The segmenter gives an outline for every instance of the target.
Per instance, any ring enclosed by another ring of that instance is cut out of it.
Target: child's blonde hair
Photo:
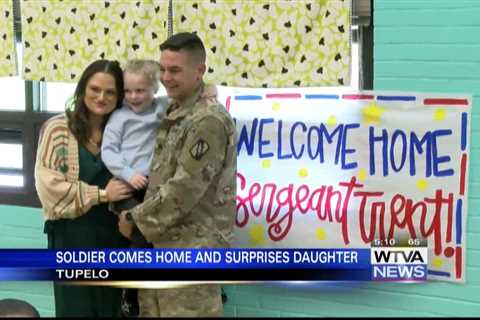
[[[153,88],[155,93],[159,90],[160,68],[160,64],[153,60],[132,59],[128,61],[125,67],[124,73],[129,72],[138,74],[138,73],[142,74]]]

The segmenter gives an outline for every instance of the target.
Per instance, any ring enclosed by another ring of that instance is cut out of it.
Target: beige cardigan
[[[63,114],[52,118],[47,121],[42,128],[40,135],[35,167],[35,186],[44,211],[44,218],[47,220],[55,220],[63,218],[67,218],[72,219],[80,216],[87,212],[91,207],[99,203],[101,199],[100,193],[105,194],[105,190],[101,190],[96,186],[89,185],[79,180],[79,167],[78,144],[76,139],[68,128],[67,123],[67,119]]]

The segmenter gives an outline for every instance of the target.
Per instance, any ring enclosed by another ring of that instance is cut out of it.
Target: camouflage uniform
[[[212,89],[202,86],[180,106],[173,100],[161,122],[155,147],[148,187],[144,202],[132,210],[132,216],[135,223],[147,240],[157,247],[177,248],[228,247],[232,238],[235,215],[236,171],[236,135],[235,126],[230,116],[223,106],[213,97],[201,94]],[[219,285],[197,285],[177,289],[139,290],[140,316],[221,316],[223,312]]]

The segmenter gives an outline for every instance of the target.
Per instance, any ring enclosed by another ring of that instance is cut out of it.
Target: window
[[[38,136],[42,123],[54,114],[43,112],[36,112],[38,104],[39,84],[28,81],[22,81],[16,86],[12,86],[11,90],[13,95],[17,95],[19,104],[8,105],[11,107],[8,111],[4,110],[0,111],[0,204],[12,204],[30,206],[38,206],[39,204],[35,191],[33,175],[36,148],[38,143]],[[24,100],[25,107],[18,105]]]
[[[3,138],[0,147],[1,153],[9,156],[3,156],[0,160],[0,181],[2,181],[2,185],[13,187],[24,187],[23,174],[23,147],[21,141],[21,133],[15,130],[2,129]],[[19,138],[8,139],[4,138],[9,135]]]
[[[0,102],[0,111],[21,111],[25,110],[25,86],[23,81],[19,75],[15,77],[0,77],[0,87],[2,92]],[[18,57],[21,57],[22,53],[21,46],[19,43],[16,47]],[[18,70],[22,70],[21,59],[16,59],[21,63],[18,66]]]
[[[36,193],[33,174],[39,132],[43,122],[55,114],[64,111],[66,101],[73,96],[76,83],[62,83],[25,81],[18,77],[0,78],[0,86],[2,94],[0,96],[0,204],[12,204],[38,207],[39,203]],[[352,52],[352,64],[351,86],[342,88],[346,90],[357,90],[372,89],[373,81],[373,29],[370,22],[370,16],[371,0],[353,0]],[[15,25],[17,40],[17,58],[19,67],[21,71],[21,53],[20,4],[18,0],[14,0]],[[224,101],[232,88],[219,86],[218,88],[220,101]],[[165,90],[161,87],[157,95],[165,95]]]
[[[0,158],[0,186],[20,188],[24,186],[23,173],[23,156],[22,133],[20,126],[10,123],[10,126],[4,127],[0,127],[0,154],[5,156]],[[0,88],[2,88],[2,94],[0,102],[0,111],[25,111],[25,83],[20,76],[7,78],[0,78]],[[21,57],[21,45],[17,45],[17,55]],[[22,65],[18,65],[20,71]]]
[[[33,174],[35,159],[35,154],[40,127],[45,120],[52,116],[52,113],[45,112],[39,113],[40,97],[40,83],[22,80],[20,76],[6,78],[0,78],[0,86],[1,90],[0,103],[0,204],[11,204],[31,206],[38,206],[39,202],[35,191]],[[17,66],[22,70],[21,62],[22,51],[20,21],[20,1],[14,1],[14,23],[17,46]]]
[[[58,82],[54,83],[48,82],[41,85],[43,90],[41,90],[43,102],[42,107],[42,111],[57,112],[63,112],[65,109],[65,104],[69,99],[73,97],[76,86],[76,83],[62,83]]]

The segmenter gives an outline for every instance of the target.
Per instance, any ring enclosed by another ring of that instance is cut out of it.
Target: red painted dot
[[[450,247],[446,247],[448,248],[445,248],[444,253],[445,256],[449,258],[453,256],[455,251],[454,248]]]

